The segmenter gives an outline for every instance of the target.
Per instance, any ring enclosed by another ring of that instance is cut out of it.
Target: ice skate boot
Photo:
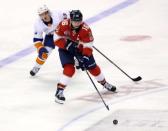
[[[33,67],[33,68],[30,72],[31,77],[32,76],[35,76],[38,72],[40,69],[39,67]]]
[[[65,100],[64,94],[63,93],[64,89],[60,88],[57,88],[57,90],[55,96],[55,102],[59,103],[60,104],[64,104]]]
[[[109,91],[116,92],[116,86],[112,85],[107,82],[106,81],[103,85],[103,87],[107,89]]]

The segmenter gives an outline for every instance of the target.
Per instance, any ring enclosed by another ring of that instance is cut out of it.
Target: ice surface
[[[11,63],[0,68],[0,131],[59,131],[63,130],[68,131],[83,131],[93,126],[98,122],[120,110],[124,111],[137,110],[144,114],[143,120],[152,121],[147,117],[156,113],[158,120],[162,120],[162,114],[157,112],[167,112],[168,108],[168,87],[167,83],[168,75],[168,60],[167,62],[168,54],[167,52],[168,48],[168,1],[164,0],[107,0],[99,1],[95,0],[89,1],[84,1],[72,0],[67,2],[67,0],[56,1],[31,0],[27,1],[19,0],[6,0],[1,2],[0,7],[0,18],[1,22],[0,27],[0,62],[6,58],[10,58],[17,53],[32,46],[33,24],[37,16],[36,10],[41,5],[45,3],[52,9],[81,9],[86,20],[110,8],[114,9],[112,14],[103,18],[100,15],[101,20],[95,22],[90,25],[92,29],[95,40],[94,45],[108,56],[112,60],[132,77],[142,76],[144,80],[135,84],[94,50],[94,54],[96,59],[108,81],[117,86],[118,90],[118,94],[112,94],[104,90],[100,85],[96,84],[106,102],[110,106],[110,111],[107,111],[100,99],[91,83],[84,72],[77,71],[70,84],[65,91],[66,101],[65,105],[59,105],[54,102],[54,96],[57,83],[62,72],[62,68],[59,61],[57,49],[53,51],[46,63],[42,68],[37,76],[33,78],[29,76],[29,72],[33,65],[37,54],[34,50],[29,54]],[[125,41],[122,39],[130,36],[148,36],[151,38],[137,41]],[[139,131],[141,129],[149,131],[149,126],[137,127],[130,125],[129,130]],[[120,121],[130,120],[131,115],[126,115],[122,116],[118,116],[120,126]],[[131,1],[135,3],[125,7],[119,4],[124,2],[128,3]],[[152,127],[153,131],[158,131],[159,127]],[[118,126],[116,130],[123,131],[125,130]],[[103,126],[104,130],[110,130]],[[140,123],[136,120],[137,124],[141,124],[141,118]],[[133,115],[139,115],[135,112]],[[165,121],[168,121],[166,116]]]
[[[120,130],[129,131],[167,131],[168,127],[168,111],[150,110],[117,110],[117,111],[113,113],[107,117],[103,119],[86,130],[87,131],[103,131],[106,129],[110,130],[111,131],[122,131]],[[114,125],[113,122],[117,117],[118,123],[119,124]]]

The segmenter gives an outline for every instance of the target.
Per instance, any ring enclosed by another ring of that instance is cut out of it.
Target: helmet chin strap
[[[75,29],[77,29],[81,26],[76,26],[75,28],[72,24],[72,28]]]
[[[80,28],[81,30],[81,25],[77,27],[73,27],[72,23],[71,26],[72,30],[76,31],[74,32],[79,32]]]
[[[71,28],[74,30],[80,29],[78,28],[81,26],[75,26],[77,27],[73,26],[72,22],[71,24]]]
[[[50,16],[50,20],[46,22],[47,21],[41,20],[45,23],[43,24],[49,25],[47,24],[52,24],[53,22],[52,16],[51,18]]]
[[[75,30],[77,30],[81,27],[82,23],[78,26],[73,26],[72,21],[71,24],[71,28]]]

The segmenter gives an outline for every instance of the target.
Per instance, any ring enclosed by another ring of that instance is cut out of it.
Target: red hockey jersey
[[[56,34],[60,37],[54,41],[55,45],[56,45],[60,48],[65,48],[66,40],[67,38],[78,43],[79,44],[79,48],[82,49],[82,54],[88,56],[92,55],[92,51],[93,41],[94,39],[92,35],[92,32],[88,25],[85,23],[84,22],[81,24],[79,29],[75,30],[71,27],[71,24],[70,19],[66,19],[66,20],[61,21],[57,27],[56,30]]]

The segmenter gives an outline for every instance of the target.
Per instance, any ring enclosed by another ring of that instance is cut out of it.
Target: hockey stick
[[[139,76],[135,78],[130,77],[128,74],[119,67],[105,55],[99,50],[94,46],[92,47],[103,56],[111,63],[116,67],[129,78],[133,81],[136,82],[136,81],[140,81],[142,78],[143,77]]]
[[[86,71],[86,72],[90,80],[95,88],[101,99],[105,106],[108,111],[109,109],[109,107],[105,102],[99,91],[96,86],[89,74],[87,70]]]

